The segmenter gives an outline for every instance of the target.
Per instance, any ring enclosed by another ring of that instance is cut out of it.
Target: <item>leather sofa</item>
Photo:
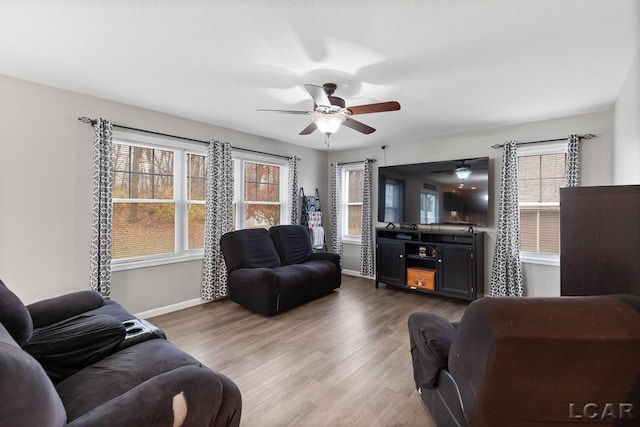
[[[639,426],[640,419],[640,297],[627,295],[531,298],[484,298],[469,304],[459,324],[452,324],[442,317],[431,313],[413,313],[408,320],[414,378],[417,389],[438,427],[456,426],[483,427],[557,426],[581,425],[598,426]]]
[[[137,319],[116,302],[104,299],[96,292],[82,291],[38,302],[27,307],[0,280],[0,426],[89,426],[93,427],[108,426],[239,426],[241,413],[241,396],[238,388],[230,379],[203,366],[194,358],[178,349],[165,339],[164,333],[150,323]]]
[[[340,287],[341,281],[340,255],[329,252],[314,252],[308,228],[298,225],[281,225],[272,227],[268,230],[263,228],[239,230],[223,234],[220,243],[227,269],[230,299],[254,312],[264,315],[272,315],[301,305],[312,300],[328,294]]]

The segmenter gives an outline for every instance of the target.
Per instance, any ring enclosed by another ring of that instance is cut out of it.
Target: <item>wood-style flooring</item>
[[[266,317],[253,313],[229,300],[217,301],[148,319],[166,332],[169,340],[207,366],[230,377],[240,388],[243,399],[241,427],[294,426],[298,427],[343,426],[435,426],[414,386],[406,318],[415,311],[435,312],[455,322],[461,318],[467,304],[447,299],[417,294],[381,286],[376,290],[373,280],[344,276],[341,288],[327,296],[273,317]]]

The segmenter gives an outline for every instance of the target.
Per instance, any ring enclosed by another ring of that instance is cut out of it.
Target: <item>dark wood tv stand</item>
[[[450,231],[435,231],[380,228],[376,228],[376,276],[375,285],[377,289],[379,283],[416,292],[451,297],[463,300],[472,301],[483,295],[484,291],[484,232],[469,233]],[[432,290],[419,286],[407,285],[407,271],[411,268],[423,269],[435,273]]]

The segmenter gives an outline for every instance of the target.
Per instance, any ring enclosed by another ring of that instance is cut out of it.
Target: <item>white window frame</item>
[[[349,183],[348,174],[353,171],[364,171],[364,165],[359,163],[357,164],[343,165],[342,172],[342,204],[341,208],[342,218],[342,243],[361,244],[362,240],[361,236],[356,236],[347,234],[348,230],[348,209],[350,205],[358,205],[362,206],[362,202],[348,203]]]
[[[397,196],[393,201],[393,207],[389,209],[393,213],[392,218],[397,219],[401,217],[400,214],[403,213],[405,201],[404,200],[404,191],[398,191],[400,190],[404,190],[406,183],[401,181],[394,178],[387,177],[384,183],[385,187],[384,192],[386,198],[390,193],[397,195]],[[384,216],[388,219],[387,212],[387,204],[386,200],[381,202],[385,208]],[[393,189],[393,193],[389,189],[390,186]],[[400,221],[395,221],[395,220],[391,222],[402,222]]]
[[[204,249],[187,249],[188,211],[186,165],[187,154],[195,154],[207,156],[207,147],[200,144],[180,141],[148,135],[141,135],[113,130],[113,144],[120,143],[138,147],[170,150],[174,152],[174,197],[171,201],[167,198],[167,202],[175,203],[175,249],[173,253],[151,255],[112,260],[111,265],[112,271],[120,271],[204,259]],[[165,201],[136,199],[137,203],[154,202],[161,203]],[[129,199],[114,199],[113,202],[125,202]]]
[[[439,220],[439,210],[438,195],[437,191],[429,189],[422,188],[420,191],[420,198],[422,199],[423,196],[429,197],[433,197],[435,199],[434,204],[434,216],[433,221],[429,221],[429,219],[422,217],[422,200],[420,200],[420,223],[426,224],[433,223],[437,223]]]
[[[282,159],[245,152],[239,151],[232,151],[232,159],[234,163],[234,194],[233,203],[236,214],[234,230],[245,229],[245,218],[246,206],[251,203],[244,202],[244,182],[243,178],[244,172],[244,162],[250,162],[276,166],[280,167],[280,174],[279,178],[280,186],[279,190],[280,206],[280,224],[289,224],[288,205],[288,163],[286,159]],[[260,204],[270,204],[267,202],[260,202]]]
[[[535,156],[549,154],[566,154],[568,150],[568,142],[562,142],[560,143],[554,143],[537,146],[535,145],[518,147],[518,157]],[[545,265],[556,266],[560,266],[560,255],[558,254],[541,253],[524,251],[520,251],[521,262],[525,263]],[[521,203],[518,205],[525,206],[560,206],[559,202],[555,203]]]

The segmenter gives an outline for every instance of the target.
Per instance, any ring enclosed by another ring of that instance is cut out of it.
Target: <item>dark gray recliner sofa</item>
[[[287,310],[328,294],[340,287],[341,281],[340,255],[329,252],[314,252],[308,229],[299,225],[281,225],[272,227],[268,230],[263,228],[239,230],[223,234],[220,243],[227,268],[230,299],[255,312],[265,315],[271,315]]]
[[[239,426],[241,413],[241,396],[238,388],[230,379],[203,366],[199,362],[164,339],[164,333],[151,324],[135,318],[116,302],[105,300],[96,292],[82,291],[38,302],[27,307],[0,280],[0,426],[69,426],[73,427],[130,426]]]

